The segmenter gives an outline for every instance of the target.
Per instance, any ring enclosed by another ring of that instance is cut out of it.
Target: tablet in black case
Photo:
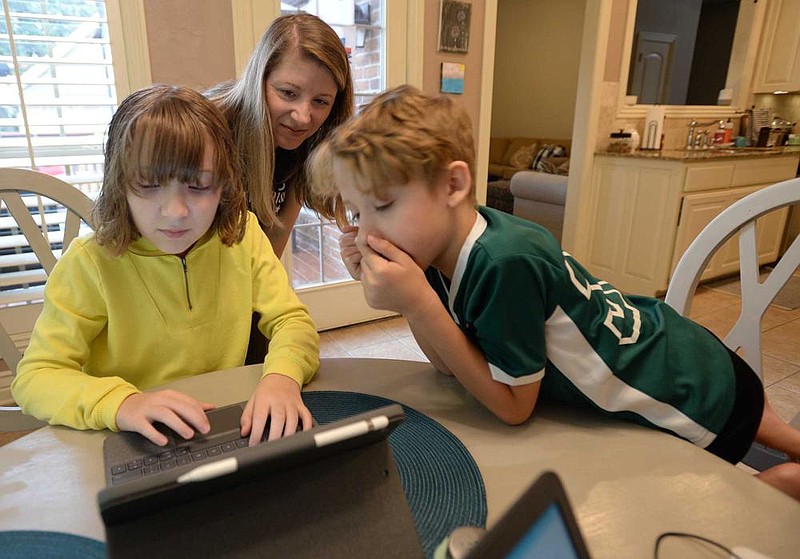
[[[241,447],[222,454],[218,459],[191,462],[111,486],[98,493],[98,501],[106,532],[110,558],[170,555],[212,557],[422,557],[423,553],[386,437],[405,417],[401,406],[394,404],[254,447]],[[104,451],[107,460],[120,456],[120,448],[129,448],[132,434],[113,434]],[[133,444],[140,451],[141,439]]]

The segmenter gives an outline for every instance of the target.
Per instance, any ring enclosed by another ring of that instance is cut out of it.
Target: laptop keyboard
[[[110,469],[112,485],[115,485],[185,465],[215,458],[248,445],[249,437],[241,437],[234,433],[232,438],[219,438],[212,440],[204,440],[200,442],[186,441],[172,448],[166,448],[157,453],[128,461],[127,463],[112,465]]]

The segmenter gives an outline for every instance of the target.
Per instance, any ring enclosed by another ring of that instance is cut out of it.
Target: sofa
[[[513,215],[535,222],[543,226],[554,235],[559,242],[561,241],[563,223],[567,189],[568,176],[534,171],[520,171],[511,178],[509,191],[513,197]]]
[[[490,142],[488,174],[489,182],[500,180],[510,180],[515,173],[525,170],[555,171],[564,166],[568,167],[571,140],[528,137],[491,137]],[[547,153],[546,146],[562,146],[563,155],[559,150],[558,154]]]
[[[495,137],[490,140],[489,182],[487,188],[487,205],[494,207],[540,224],[546,228],[560,241],[562,228],[568,178],[571,141],[567,139],[557,139],[526,137]],[[555,149],[557,145],[564,149]]]

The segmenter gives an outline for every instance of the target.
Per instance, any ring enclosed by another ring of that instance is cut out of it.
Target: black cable
[[[658,555],[659,547],[663,539],[667,537],[679,537],[698,540],[716,547],[726,553],[732,559],[743,559],[738,555],[736,554],[729,548],[720,543],[705,537],[689,533],[681,532],[663,532],[657,537],[654,548],[654,559],[658,559]]]

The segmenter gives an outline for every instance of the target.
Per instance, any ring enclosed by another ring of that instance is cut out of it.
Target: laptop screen
[[[553,503],[546,508],[539,518],[520,539],[507,556],[508,559],[523,559],[533,557],[546,557],[552,559],[579,559],[579,555],[573,546],[571,536],[563,517],[557,504]]]

